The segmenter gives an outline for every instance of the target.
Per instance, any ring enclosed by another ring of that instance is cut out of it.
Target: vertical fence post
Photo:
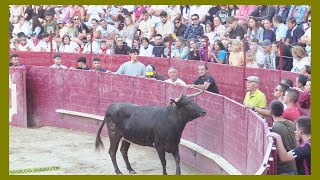
[[[273,160],[274,164],[274,173],[276,176],[277,172],[277,152],[276,147],[272,147],[271,152],[272,156],[274,161]]]
[[[208,42],[208,38],[209,37],[205,36],[205,41],[206,39],[205,45],[205,49],[204,47],[205,51],[205,56],[204,59],[205,57],[205,62],[208,62],[209,60],[208,55],[209,57],[209,53]]]
[[[242,77],[243,81],[243,95],[247,94],[246,93],[246,80],[245,82],[246,74],[246,42],[244,38],[243,41],[243,45],[244,59],[243,74],[243,79]]]
[[[50,59],[49,57],[50,61],[49,65],[52,64],[53,60],[53,38],[52,31],[50,31],[49,39],[50,43]]]
[[[279,68],[280,66],[279,71],[280,75],[279,76],[280,78],[279,83],[281,81],[282,77],[283,62],[283,42],[281,38],[279,45],[279,52],[280,50],[279,54],[280,58],[279,63]]]
[[[89,42],[90,40],[90,50],[89,63],[90,63],[89,67],[92,67],[92,62],[93,64],[92,57],[92,52],[93,54],[92,50],[93,46],[92,48],[93,44],[93,32],[89,33],[91,34],[90,38]]]
[[[172,39],[172,34],[169,34],[169,48],[168,46],[169,50],[168,57],[169,55],[168,59],[169,57],[169,66],[171,66],[171,53]]]

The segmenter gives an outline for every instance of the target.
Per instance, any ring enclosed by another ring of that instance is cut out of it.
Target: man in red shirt
[[[283,118],[290,120],[293,122],[300,116],[300,113],[296,104],[299,98],[299,92],[297,90],[290,88],[285,92],[284,101],[284,102],[287,106],[287,108],[288,109],[284,110],[283,115],[282,113]]]

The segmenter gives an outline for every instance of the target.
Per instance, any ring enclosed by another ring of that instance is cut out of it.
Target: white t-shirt
[[[301,68],[305,65],[306,65],[310,66],[310,62],[309,58],[311,57],[307,57],[303,58],[299,61],[294,61],[293,65],[293,69],[292,67],[291,72],[299,72]]]
[[[45,51],[46,47],[46,44],[41,40],[36,44],[34,44],[31,40],[30,46],[28,47],[30,47],[32,52],[40,52],[40,51],[42,47]]]
[[[47,52],[51,52],[51,42],[49,41],[48,43],[44,41],[43,40],[45,47],[45,51]],[[55,49],[57,52],[57,44],[53,39],[52,43],[53,49],[52,47],[53,52]]]
[[[76,48],[80,46],[75,42],[71,41],[70,44],[66,45],[65,45],[62,43],[59,47],[59,52],[66,52],[73,53],[77,52],[76,49]]]
[[[147,49],[146,50],[142,44],[140,47],[140,51],[139,56],[150,56],[151,58],[152,55],[154,46],[153,46],[150,44],[149,44]]]
[[[98,54],[99,53],[101,49],[99,45],[96,41],[93,41],[92,44],[92,53]],[[82,53],[90,53],[91,51],[90,43],[86,43],[84,47]]]
[[[163,82],[167,82],[173,84],[180,84],[185,86],[186,84],[184,81],[178,78],[177,79],[177,80],[173,82],[171,79],[168,79]]]
[[[99,21],[101,19],[99,15],[99,13],[102,14],[104,14],[104,12],[101,7],[102,6],[93,5],[89,5],[87,9],[87,13],[90,14],[88,21],[88,22],[92,22],[90,21],[95,18],[96,19]]]

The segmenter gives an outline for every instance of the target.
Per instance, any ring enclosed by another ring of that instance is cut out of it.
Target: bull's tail
[[[101,145],[103,149],[104,147],[103,142],[101,140],[101,133],[104,126],[106,122],[106,118],[105,118],[102,123],[99,129],[98,133],[96,137],[95,148],[95,150],[99,150],[101,147]]]

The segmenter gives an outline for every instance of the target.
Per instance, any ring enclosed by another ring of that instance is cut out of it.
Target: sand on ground
[[[53,166],[57,166],[61,168],[59,170],[43,172],[34,172],[31,174],[62,175],[114,175],[115,173],[109,154],[107,153],[109,146],[109,139],[106,137],[101,137],[105,148],[101,151],[95,151],[94,147],[96,134],[91,134],[73,130],[58,128],[49,126],[35,129],[14,127],[15,126],[9,126],[9,171],[30,168],[39,168]],[[161,163],[155,149],[150,147],[147,147],[131,144],[130,148],[128,152],[129,160],[133,169],[140,175],[162,175],[162,168]],[[203,174],[202,172],[182,162],[181,163],[181,173],[187,175],[194,175]],[[169,175],[175,174],[175,162],[173,156],[167,153],[166,155],[167,163],[167,171]],[[129,174],[122,157],[122,156],[118,149],[117,158],[118,165],[123,174]]]

